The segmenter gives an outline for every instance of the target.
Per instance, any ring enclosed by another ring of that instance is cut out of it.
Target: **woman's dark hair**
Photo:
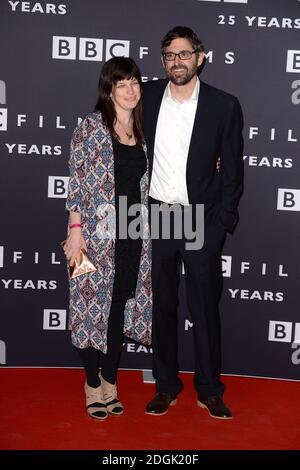
[[[165,50],[171,43],[175,39],[180,38],[184,38],[188,40],[195,51],[200,52],[204,52],[204,47],[202,41],[198,37],[196,33],[190,28],[183,26],[176,26],[167,33],[164,37],[161,42],[161,52],[163,53]]]
[[[114,125],[116,117],[116,113],[114,104],[110,96],[113,86],[119,81],[129,79],[135,79],[139,82],[140,88],[142,83],[141,78],[141,74],[135,62],[131,58],[119,57],[114,57],[105,63],[102,68],[99,79],[98,92],[99,90],[95,111],[100,111],[104,122],[113,136],[119,140],[119,138],[114,129]],[[133,129],[134,135],[138,144],[141,144],[143,139],[142,120],[142,103],[141,99],[133,111]]]

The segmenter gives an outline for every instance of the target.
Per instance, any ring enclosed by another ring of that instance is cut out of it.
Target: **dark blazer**
[[[243,185],[243,141],[242,134],[243,120],[241,108],[237,98],[221,90],[215,88],[201,81],[199,96],[187,161],[186,176],[188,194],[190,204],[203,203],[205,208],[205,245],[209,251],[215,252],[220,249],[226,230],[231,232],[236,224],[238,216],[237,208]],[[146,82],[143,86],[143,102],[144,118],[143,122],[149,160],[150,178],[152,173],[154,146],[156,128],[161,102],[168,80],[164,79]],[[221,167],[220,172],[216,172],[216,163],[219,156],[221,160]]]

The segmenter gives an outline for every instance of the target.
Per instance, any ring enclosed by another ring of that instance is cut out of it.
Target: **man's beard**
[[[166,71],[167,75],[172,83],[176,85],[184,85],[191,81],[191,80],[197,73],[198,66],[195,63],[192,68],[188,69],[185,65],[174,65],[170,70]],[[185,69],[185,72],[178,76],[177,77],[175,73],[177,69]]]

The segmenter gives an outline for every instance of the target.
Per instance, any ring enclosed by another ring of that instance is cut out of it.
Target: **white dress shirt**
[[[154,150],[153,168],[149,194],[156,199],[170,204],[179,203],[183,205],[189,205],[186,178],[186,167],[190,143],[195,117],[200,87],[200,82],[198,78],[191,97],[183,102],[179,102],[172,97],[169,83],[166,88],[161,104],[156,130]]]

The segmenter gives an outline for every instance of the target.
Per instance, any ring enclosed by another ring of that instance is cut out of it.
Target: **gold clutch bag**
[[[88,273],[97,271],[97,269],[87,256],[86,250],[82,248],[80,251],[78,258],[75,259],[75,262],[73,266],[69,266],[70,278],[74,279],[75,278],[81,275],[88,274]],[[61,245],[63,246],[65,242],[62,242]]]

